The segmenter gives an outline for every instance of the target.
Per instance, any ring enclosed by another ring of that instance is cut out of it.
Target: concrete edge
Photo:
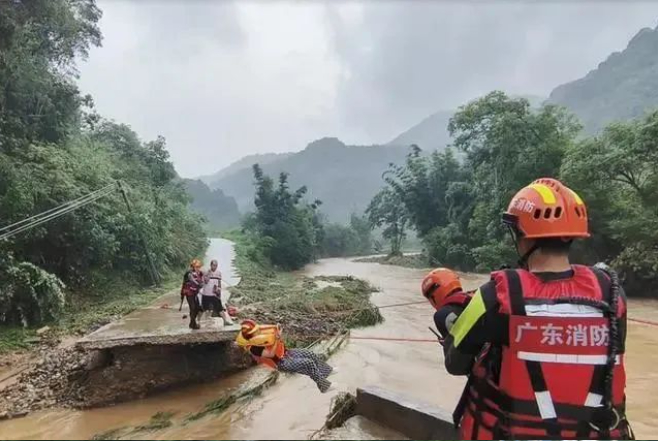
[[[118,347],[126,347],[140,345],[180,345],[202,343],[217,343],[234,341],[238,331],[233,332],[225,331],[219,332],[215,331],[207,332],[192,332],[185,334],[163,335],[149,335],[102,339],[82,339],[75,343],[76,348],[87,350],[104,349]]]
[[[398,432],[414,440],[450,440],[459,438],[453,424],[451,415],[445,411],[433,405],[415,401],[407,397],[376,387],[357,388],[357,404],[356,413],[368,419]]]

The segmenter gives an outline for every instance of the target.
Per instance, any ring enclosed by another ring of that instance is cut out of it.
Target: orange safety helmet
[[[245,319],[241,324],[241,332],[245,339],[249,339],[258,332],[259,328],[259,327],[256,322],[250,319]]]
[[[548,178],[542,178],[536,180],[516,193],[502,217],[503,223],[513,229],[524,238],[532,239],[549,238],[589,238],[587,210],[583,200],[572,190],[556,179]]]
[[[445,299],[450,295],[458,291],[463,291],[462,286],[458,275],[452,270],[445,268],[437,268],[432,271],[424,278],[421,286],[421,290],[424,297],[428,299],[437,310],[443,305]]]

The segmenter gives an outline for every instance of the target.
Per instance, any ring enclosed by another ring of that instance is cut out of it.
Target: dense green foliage
[[[93,0],[33,0],[0,2],[0,210],[3,226],[32,216],[120,180],[124,183],[133,209],[129,212],[119,192],[115,192],[78,210],[0,243],[0,252],[6,256],[0,269],[0,294],[4,300],[0,323],[31,325],[56,318],[62,307],[62,282],[72,291],[93,292],[101,273],[114,275],[137,284],[150,281],[143,239],[160,273],[179,268],[205,248],[206,242],[200,221],[187,211],[188,197],[174,170],[162,137],[144,144],[128,126],[105,120],[94,112],[91,98],[81,96],[74,81],[76,56],[85,56],[91,46],[99,45],[101,38],[97,23],[101,13]]]
[[[196,213],[202,216],[207,221],[210,228],[216,230],[231,228],[238,226],[240,222],[240,213],[238,209],[237,204],[233,198],[224,194],[220,189],[211,190],[205,183],[200,180],[196,180],[184,179],[185,188],[191,199],[190,208]]]
[[[461,108],[450,121],[449,129],[454,139],[453,146],[466,156],[463,162],[458,162],[450,149],[424,156],[418,147],[412,146],[405,165],[392,168],[385,178],[386,185],[380,194],[396,194],[404,212],[400,215],[398,204],[392,204],[382,211],[384,215],[406,216],[409,224],[424,242],[426,254],[432,265],[442,265],[467,270],[491,270],[516,259],[515,250],[499,219],[515,192],[538,177],[558,177],[584,198],[589,208],[592,239],[579,243],[573,257],[582,262],[610,261],[623,272],[630,292],[637,295],[658,288],[658,116],[657,112],[635,122],[610,124],[600,137],[577,140],[581,126],[563,109],[549,104],[533,111],[526,99],[512,99],[499,92],[494,92]],[[375,198],[370,207],[382,205]]]
[[[658,287],[658,111],[644,117],[627,123],[615,123],[607,127],[600,137],[584,140],[566,154],[562,167],[562,175],[566,181],[579,189],[588,206],[592,232],[594,237],[589,244],[589,256],[610,260],[626,275],[627,287],[633,295],[652,295]]]
[[[551,93],[549,101],[566,107],[580,118],[587,132],[591,134],[598,133],[608,124],[615,121],[624,121],[643,116],[645,112],[658,109],[658,28],[654,29],[644,28],[629,43],[626,49],[612,54],[595,69],[582,78],[558,87]]]
[[[317,209],[321,202],[317,200],[311,204],[304,202],[303,198],[307,191],[306,187],[301,187],[294,192],[289,189],[287,173],[280,173],[277,185],[269,176],[264,174],[259,165],[255,164],[253,168],[256,189],[255,200],[256,211],[245,220],[243,227],[256,237],[258,245],[267,259],[274,265],[281,268],[291,270],[298,269],[310,262],[314,261],[318,254],[322,240],[323,229]]]
[[[321,251],[322,255],[328,257],[341,257],[363,255],[370,254],[373,250],[373,242],[369,220],[352,213],[349,225],[344,225],[333,223],[324,225],[324,230]]]

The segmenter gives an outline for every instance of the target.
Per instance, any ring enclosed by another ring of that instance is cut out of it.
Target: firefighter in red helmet
[[[439,308],[435,315],[435,322],[445,337],[444,348],[446,368],[452,375],[468,375],[469,380],[453,416],[463,439],[632,439],[632,433],[625,414],[625,375],[624,352],[626,329],[626,300],[615,273],[607,269],[570,264],[569,249],[573,239],[589,237],[586,205],[576,193],[555,179],[537,179],[514,196],[502,220],[512,233],[520,259],[520,268],[492,272],[491,280],[466,298],[454,298]],[[450,314],[454,315],[452,322],[444,319]]]

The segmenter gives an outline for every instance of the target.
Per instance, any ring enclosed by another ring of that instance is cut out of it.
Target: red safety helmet
[[[438,310],[444,303],[446,298],[450,295],[459,291],[463,291],[459,276],[452,270],[445,268],[437,268],[429,273],[423,280],[421,287],[421,291],[424,297],[428,299],[433,306]]]
[[[587,210],[583,200],[572,190],[556,179],[541,177],[522,189],[514,196],[502,218],[503,223],[509,226],[524,238],[532,239],[549,238],[589,238]]]

